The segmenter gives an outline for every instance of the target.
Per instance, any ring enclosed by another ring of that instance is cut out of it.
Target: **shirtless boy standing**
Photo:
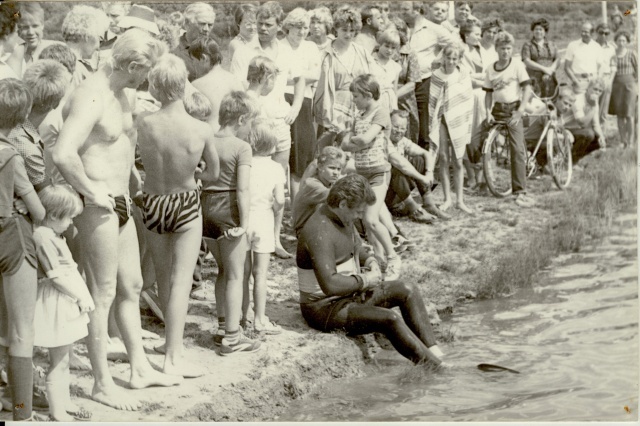
[[[117,39],[113,48],[113,63],[105,66],[78,86],[63,108],[64,123],[57,144],[53,147],[52,160],[68,183],[83,196],[85,205],[83,213],[75,219],[82,251],[82,263],[96,308],[90,315],[89,336],[87,344],[95,381],[92,393],[93,400],[118,409],[137,410],[141,404],[131,394],[116,386],[109,372],[107,360],[108,320],[110,308],[115,299],[116,320],[123,336],[131,364],[130,388],[137,389],[155,385],[170,386],[178,384],[182,378],[157,372],[149,364],[142,345],[139,300],[142,284],[137,237],[134,223],[131,219],[131,199],[128,194],[130,178],[135,171],[134,164],[135,143],[132,112],[135,95],[133,90],[141,84],[164,51],[162,44],[143,31],[131,29]]]
[[[162,103],[162,109],[152,114],[146,114],[138,119],[137,124],[140,152],[146,173],[143,197],[143,222],[148,231],[147,236],[154,260],[159,294],[166,325],[166,351],[163,372],[190,378],[201,376],[203,372],[187,365],[183,359],[183,338],[193,271],[197,262],[202,234],[202,221],[199,191],[194,175],[206,143],[213,143],[213,132],[208,124],[190,116],[186,111],[183,101],[188,73],[184,61],[172,54],[162,57],[149,73],[149,89],[152,96]],[[206,165],[219,174],[219,162],[216,150],[205,150]]]

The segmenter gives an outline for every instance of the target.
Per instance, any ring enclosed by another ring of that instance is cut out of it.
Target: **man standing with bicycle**
[[[487,115],[487,122],[491,124],[496,121],[505,122],[510,152],[512,187],[512,191],[516,204],[523,207],[529,207],[534,204],[534,200],[526,194],[526,150],[522,118],[525,107],[531,98],[532,92],[530,81],[525,65],[518,59],[512,58],[513,52],[514,39],[512,35],[506,32],[501,32],[496,38],[495,44],[499,60],[487,69],[483,88],[487,93],[485,100]]]

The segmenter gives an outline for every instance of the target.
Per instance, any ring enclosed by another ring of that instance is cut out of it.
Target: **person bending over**
[[[305,321],[313,328],[325,332],[344,329],[348,334],[357,335],[379,332],[385,335],[400,354],[416,363],[427,362],[440,366],[443,354],[437,345],[423,299],[412,285],[397,281],[382,282],[380,268],[374,255],[361,249],[361,242],[352,222],[362,217],[367,207],[373,205],[376,197],[367,179],[360,175],[353,174],[340,179],[331,187],[327,200],[308,220],[299,233],[296,259],[300,294],[300,308]],[[401,315],[391,309],[399,306]]]

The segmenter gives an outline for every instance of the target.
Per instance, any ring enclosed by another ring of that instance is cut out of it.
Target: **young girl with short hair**
[[[50,420],[61,421],[85,420],[91,417],[90,413],[72,404],[69,390],[70,382],[69,357],[74,343],[88,335],[88,313],[95,309],[92,298],[62,234],[67,230],[73,218],[83,211],[82,201],[75,191],[65,184],[56,184],[46,187],[38,193],[47,214],[34,231],[34,239],[38,264],[38,287],[34,321],[36,331],[34,345],[49,348],[50,367],[46,378],[46,387],[49,404]]]

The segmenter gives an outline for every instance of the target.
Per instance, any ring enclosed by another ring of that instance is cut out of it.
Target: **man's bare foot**
[[[451,206],[452,204],[451,200],[446,200],[444,203],[439,206],[439,209],[444,212],[448,210]]]
[[[126,347],[120,338],[116,337],[110,337],[108,342],[107,351],[107,359],[111,361],[128,361],[128,355],[126,351]]]
[[[467,206],[462,202],[457,202],[456,204],[456,208],[468,214],[474,215],[473,214],[475,213],[472,209]]]
[[[275,252],[276,256],[282,259],[288,259],[293,258],[293,255],[285,250],[282,246],[276,245]]]
[[[153,340],[159,340],[160,338],[161,337],[157,334],[147,330],[143,329],[141,331],[141,335],[142,339]]]
[[[180,376],[186,379],[191,378],[195,378],[200,377],[206,374],[206,371],[198,367],[189,364],[185,362],[182,362],[178,364],[172,364],[165,362],[163,370],[165,374],[176,376]]]
[[[141,403],[128,392],[114,385],[107,389],[98,389],[94,388],[92,395],[92,399],[95,401],[116,409],[126,411],[136,411],[141,408]]]
[[[148,367],[142,375],[132,372],[131,378],[129,384],[132,389],[140,389],[157,386],[163,387],[176,386],[182,382],[182,377],[174,376],[159,372],[150,367]]]

